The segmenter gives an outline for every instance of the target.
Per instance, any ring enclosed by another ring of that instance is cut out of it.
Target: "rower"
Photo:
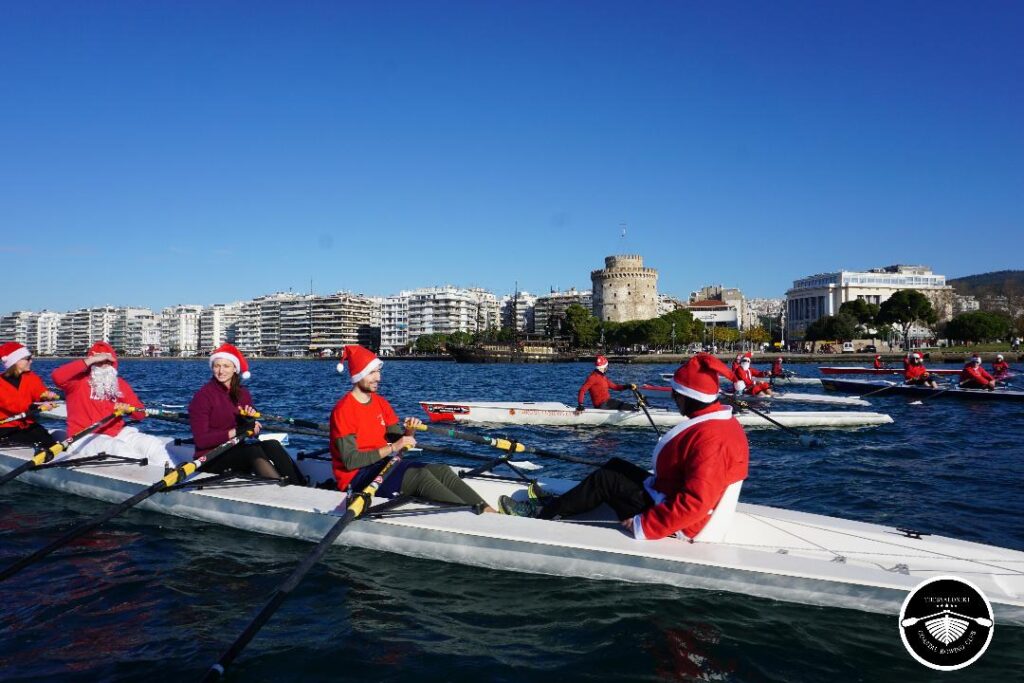
[[[144,405],[126,381],[118,375],[118,358],[112,346],[104,341],[96,341],[88,350],[85,357],[59,366],[50,374],[54,384],[65,394],[68,433],[74,434],[118,410],[137,421],[145,419]],[[132,458],[146,458],[152,466],[173,462],[166,442],[155,436],[144,433],[133,426],[125,426],[124,420],[117,419],[76,442],[72,448],[75,457],[97,455],[101,453]]]
[[[0,439],[10,444],[30,446],[38,451],[53,446],[56,442],[48,431],[27,414],[31,412],[35,402],[55,400],[59,398],[55,393],[47,389],[40,378],[31,371],[32,354],[25,346],[17,342],[8,342],[0,345],[0,360],[2,371],[0,378],[0,419],[5,421],[0,427]],[[18,415],[24,415],[19,419],[9,419]]]
[[[784,359],[781,356],[776,358],[773,364],[770,372],[770,376],[774,378],[780,378],[786,376],[786,372],[783,368]]]
[[[258,413],[253,407],[251,393],[240,383],[250,377],[248,360],[233,344],[223,343],[209,357],[211,377],[194,395],[189,405],[189,421],[195,444],[195,457],[200,457],[227,441],[250,432],[256,437],[263,427],[256,419]],[[279,441],[271,439],[246,441],[244,439],[204,466],[204,471],[215,473],[230,471],[283,481],[293,485],[305,485],[305,479]]]
[[[992,374],[997,381],[1005,379],[1010,372],[1010,367],[1004,358],[1002,354],[998,354],[992,365]]]
[[[330,445],[333,472],[339,490],[360,491],[373,481],[393,455],[417,445],[413,433],[423,422],[410,416],[401,424],[390,403],[377,393],[381,379],[382,361],[371,351],[357,344],[344,347],[337,369],[340,374],[348,370],[353,387],[335,405],[330,418]],[[416,463],[403,459],[378,488],[375,495],[382,497],[391,497],[400,493],[437,502],[473,506],[484,512],[497,513],[447,465]]]
[[[699,353],[676,371],[672,379],[673,399],[680,412],[688,418],[661,437],[653,452],[653,473],[618,457],[611,459],[566,493],[543,504],[534,500],[518,501],[502,495],[499,506],[508,514],[545,519],[568,518],[588,512],[603,504],[610,506],[628,534],[639,540],[654,540],[678,534],[692,541],[719,541],[725,539],[742,482],[748,475],[749,449],[745,432],[728,407],[723,407],[718,401],[720,375],[734,382],[739,380],[720,360],[710,354]]]
[[[996,380],[982,367],[980,357],[974,354],[966,363],[960,375],[960,386],[964,388],[995,390],[996,386]]]
[[[886,369],[886,364],[882,362],[882,358],[879,354],[874,357],[873,368],[876,369]]]
[[[608,359],[602,355],[598,355],[595,360],[595,368],[578,391],[578,402],[576,413],[581,413],[584,409],[584,395],[589,392],[591,402],[595,408],[605,410],[635,411],[639,409],[636,404],[610,398],[610,390],[636,390],[636,384],[621,385],[610,380],[606,375],[609,364]]]
[[[921,355],[916,352],[908,354],[908,360],[906,360],[906,368],[904,374],[905,380],[905,384],[915,386],[924,386],[936,388],[937,384],[925,367]]]
[[[767,382],[755,382],[754,377],[766,377],[768,374],[751,366],[752,360],[752,353],[748,352],[741,357],[739,371],[734,373],[739,380],[745,384],[746,388],[745,394],[754,395],[764,394],[766,396],[772,396],[772,391],[771,385]]]
[[[738,353],[735,358],[731,366],[731,369],[734,374],[736,374],[740,371],[741,367],[741,362],[743,358],[743,353]]]

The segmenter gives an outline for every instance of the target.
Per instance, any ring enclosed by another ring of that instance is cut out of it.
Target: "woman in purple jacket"
[[[195,445],[195,457],[201,456],[242,432],[251,430],[257,435],[262,427],[252,416],[255,412],[250,404],[252,400],[249,391],[240,385],[241,379],[249,377],[247,362],[239,350],[231,344],[223,344],[209,357],[213,376],[193,397],[189,405],[189,418]],[[217,457],[203,467],[204,471],[219,473],[229,470],[275,479],[286,478],[290,484],[304,485],[304,479],[285,450],[277,440],[242,442]]]

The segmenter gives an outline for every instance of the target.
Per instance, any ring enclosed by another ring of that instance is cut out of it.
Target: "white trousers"
[[[175,446],[172,439],[143,433],[133,426],[125,426],[116,437],[94,434],[84,437],[71,446],[68,452],[69,457],[83,457],[105,453],[112,455],[139,459],[147,457],[149,466],[175,466],[192,458],[193,449],[189,446]]]

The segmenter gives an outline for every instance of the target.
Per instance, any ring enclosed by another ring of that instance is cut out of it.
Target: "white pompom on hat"
[[[223,343],[210,356],[209,361],[211,368],[215,360],[220,359],[228,360],[234,365],[236,372],[240,375],[241,379],[250,379],[249,365],[247,360],[237,347],[228,343]]]
[[[598,355],[595,359],[595,368],[599,369],[607,367],[609,363],[608,359],[602,355]]]
[[[23,345],[17,342],[12,341],[0,345],[0,361],[2,359],[3,371],[6,371],[13,367],[18,361],[31,356],[31,352]]]
[[[336,368],[339,373],[344,373],[347,368],[351,375],[351,382],[354,384],[375,370],[383,366],[383,362],[371,351],[359,345],[349,345],[344,348]]]

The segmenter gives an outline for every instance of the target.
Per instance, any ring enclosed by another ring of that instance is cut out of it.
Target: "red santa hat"
[[[210,355],[209,362],[211,369],[215,360],[220,359],[227,360],[232,363],[240,378],[246,380],[251,377],[247,360],[237,347],[228,343],[223,343]]]
[[[606,368],[609,364],[608,359],[602,355],[598,355],[595,360],[595,368],[598,369]]]
[[[345,372],[347,362],[347,368],[351,375],[351,382],[354,384],[375,370],[383,366],[383,362],[371,351],[359,345],[346,345],[344,349],[336,368],[339,373]]]
[[[707,353],[697,353],[686,364],[677,369],[671,383],[673,390],[678,393],[704,403],[710,403],[717,400],[719,391],[719,375],[733,382],[738,392],[745,388],[745,383],[737,379],[736,375],[716,357]]]
[[[998,361],[1003,361],[1004,359],[1003,355],[1001,354],[997,354],[996,359]]]
[[[110,354],[113,359],[112,363],[115,368],[118,367],[118,362],[117,355],[113,347],[105,341],[100,341],[93,343],[86,353],[86,357],[89,357],[100,354]]]
[[[6,342],[0,346],[0,359],[3,365],[3,371],[6,371],[13,367],[18,361],[31,356],[31,352],[23,345],[17,342]]]
[[[916,352],[912,353],[910,353],[909,356],[912,359],[920,359],[922,358],[920,354]]]

